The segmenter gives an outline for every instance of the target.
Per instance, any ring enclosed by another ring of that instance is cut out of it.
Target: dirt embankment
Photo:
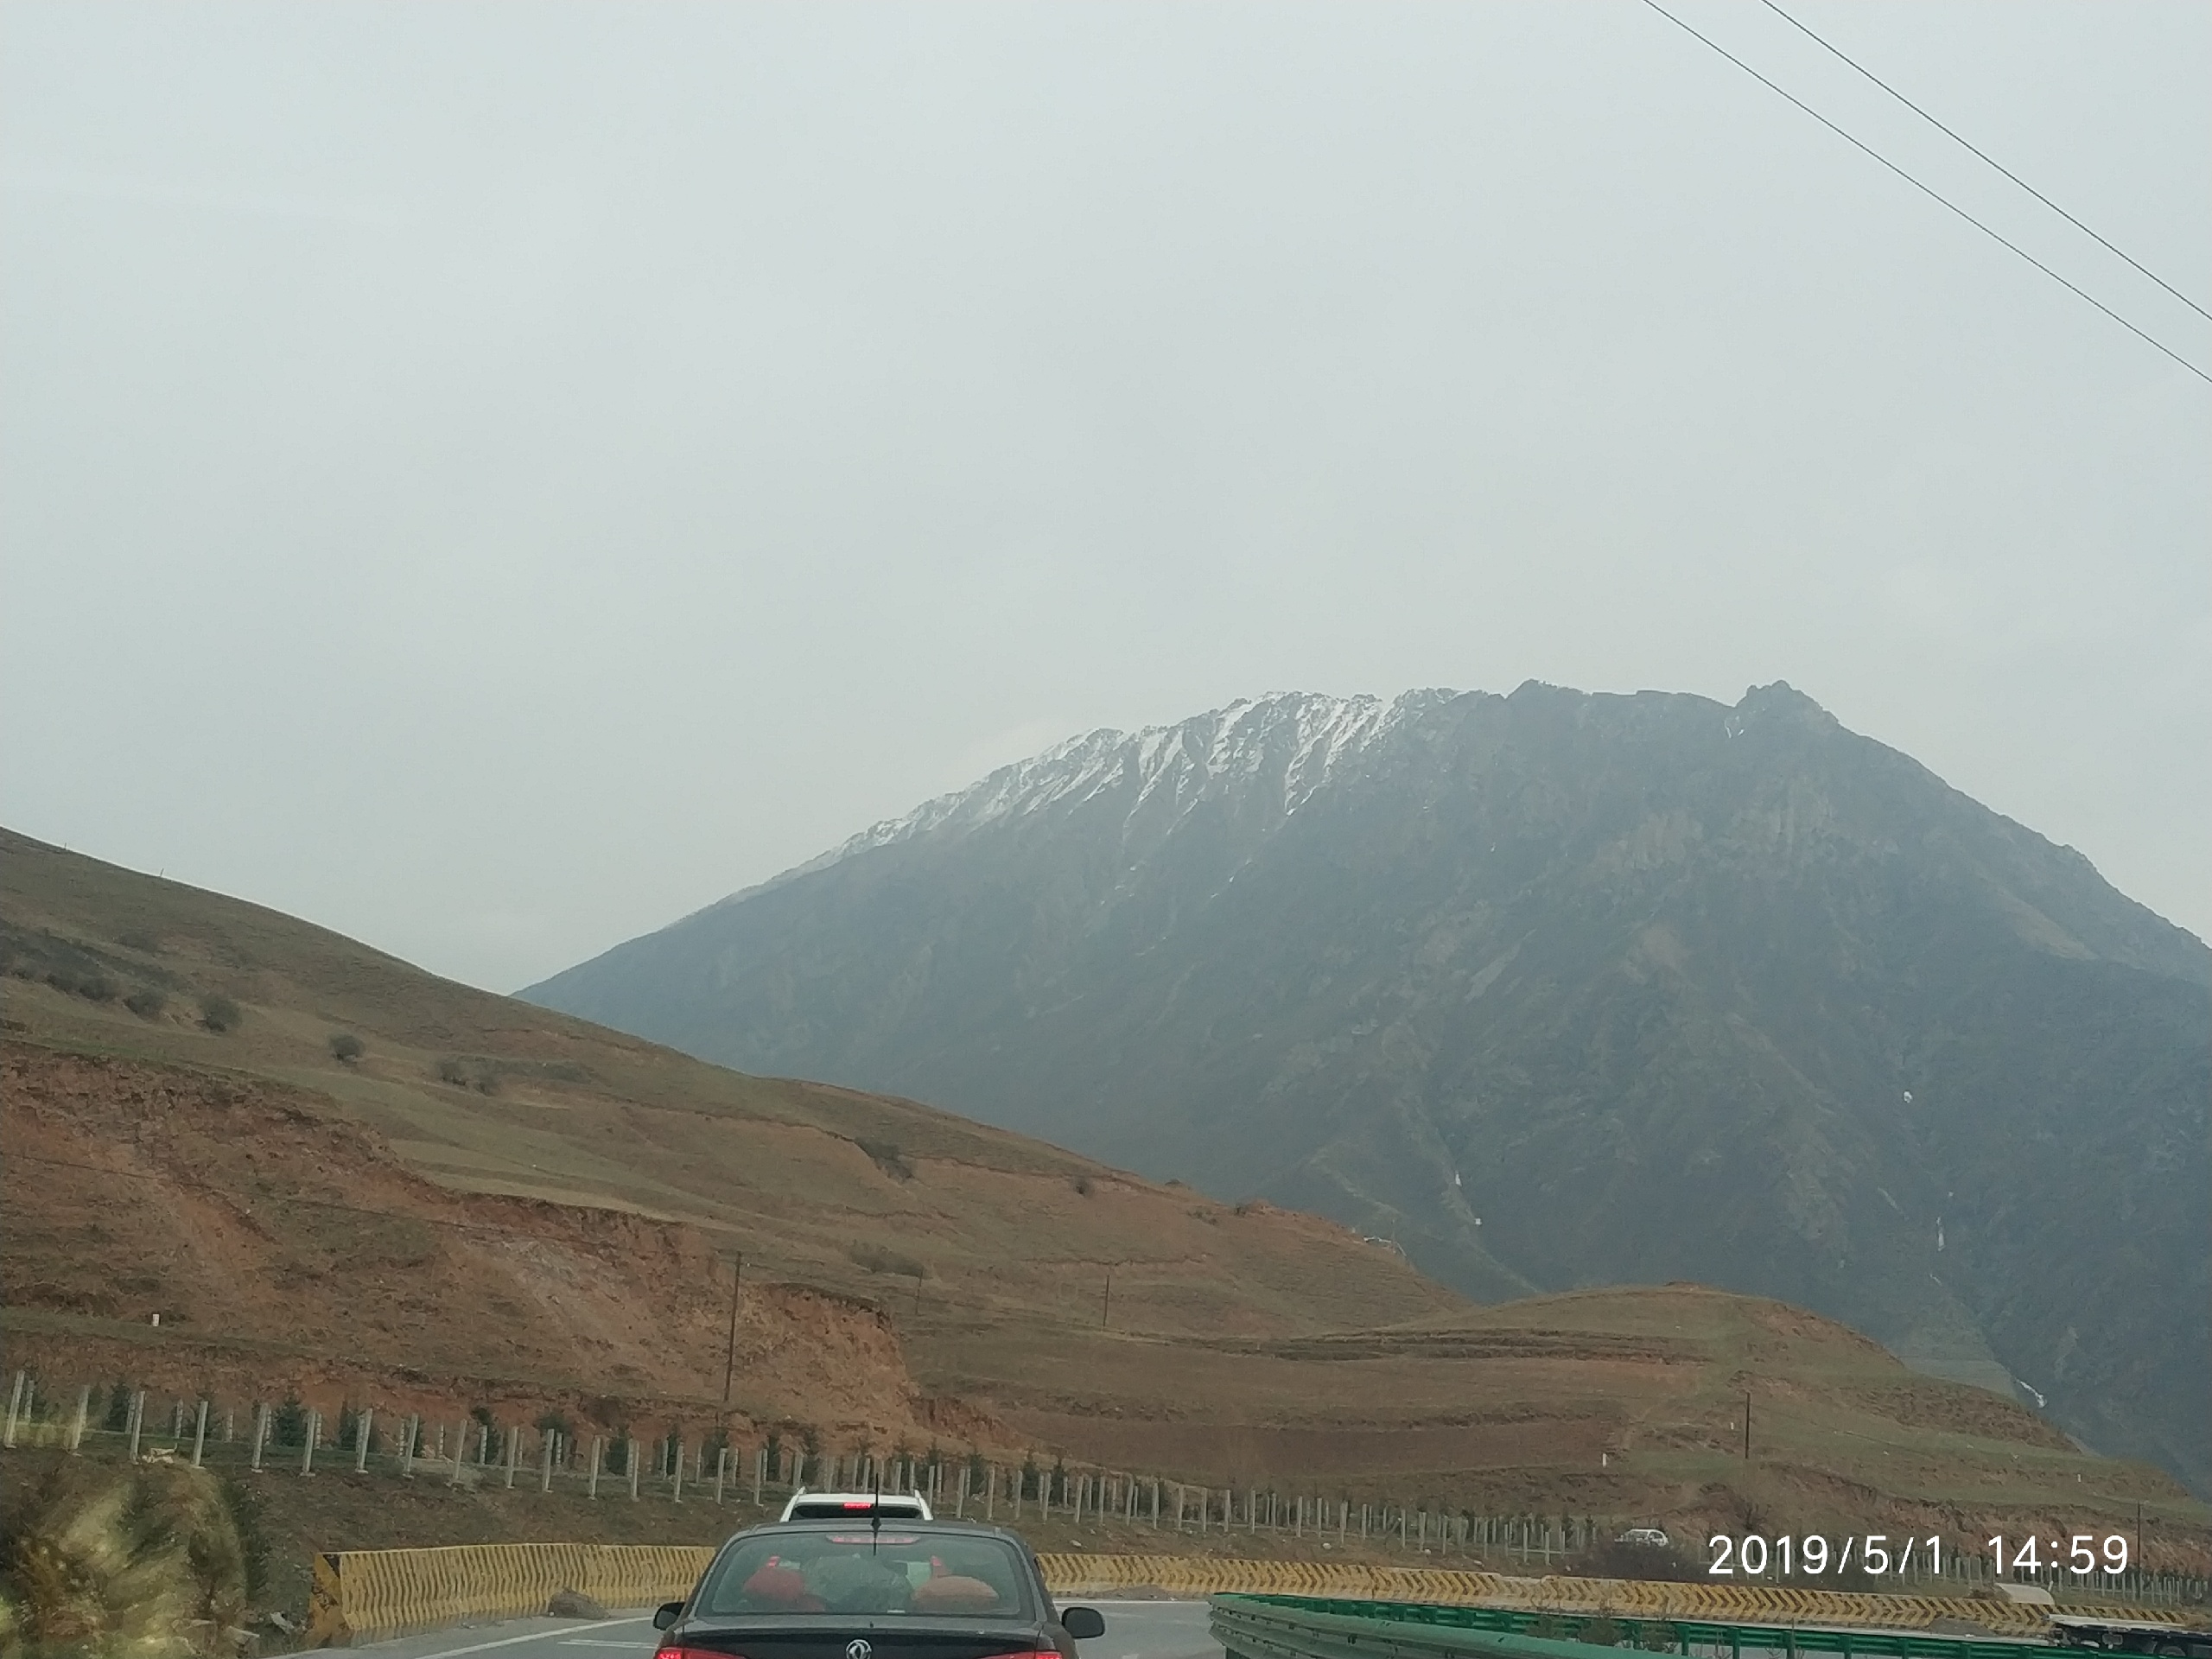
[[[869,1303],[804,1286],[753,1282],[738,1290],[734,1362],[730,1359],[733,1272],[698,1229],[613,1211],[453,1192],[412,1175],[372,1133],[282,1086],[0,1044],[0,1089],[7,1103],[9,1246],[0,1282],[10,1314],[12,1353],[56,1379],[124,1377],[150,1389],[241,1403],[294,1395],[334,1420],[346,1404],[445,1421],[485,1405],[507,1422],[550,1413],[644,1434],[718,1418],[728,1364],[735,1428],[806,1424],[830,1442],[879,1445],[932,1435],[988,1437],[991,1421],[917,1389],[891,1320]]]

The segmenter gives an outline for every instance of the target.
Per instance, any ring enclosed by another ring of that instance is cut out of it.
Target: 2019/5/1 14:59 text
[[[1869,1575],[1905,1574],[1917,1560],[1923,1572],[1936,1577],[1942,1573],[1942,1544],[1940,1535],[1892,1541],[1888,1535],[1846,1535],[1834,1541],[1822,1535],[1780,1535],[1771,1540],[1756,1534],[1737,1538],[1718,1534],[1708,1538],[1710,1576],[1820,1576],[1847,1573],[1854,1566]],[[1997,1571],[2117,1576],[2127,1570],[2129,1542],[2123,1535],[2075,1534],[2064,1541],[2027,1538],[2009,1554],[2001,1535],[1987,1541]]]

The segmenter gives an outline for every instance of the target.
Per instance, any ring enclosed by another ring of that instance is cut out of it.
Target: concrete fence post
[[[128,1461],[134,1464],[138,1461],[143,1427],[145,1397],[145,1391],[141,1389],[135,1392],[131,1397],[128,1419]]]
[[[505,1485],[507,1490],[513,1489],[518,1471],[519,1449],[521,1439],[519,1426],[508,1430],[505,1436]]]
[[[601,1437],[594,1435],[591,1444],[587,1497],[592,1499],[596,1499],[603,1459],[603,1442]]]
[[[673,1446],[671,1498],[673,1502],[681,1503],[685,1461],[684,1442],[679,1438],[674,1440]]]
[[[0,1445],[12,1449],[16,1444],[18,1421],[28,1379],[26,1370],[19,1369],[15,1375],[3,1433],[0,1433]]]
[[[550,1493],[551,1486],[556,1435],[555,1431],[548,1429],[541,1431],[541,1471],[540,1488],[541,1493]]]
[[[270,1409],[266,1402],[257,1402],[256,1406],[250,1457],[250,1470],[254,1472],[262,1471],[264,1452],[266,1443]]]
[[[638,1444],[632,1437],[625,1441],[626,1460],[630,1497],[635,1502],[639,1497],[640,1461]]]
[[[465,1418],[456,1426],[456,1438],[453,1448],[452,1471],[448,1483],[451,1486],[458,1486],[461,1482],[464,1464],[467,1425]]]
[[[311,1476],[313,1470],[313,1459],[319,1435],[321,1421],[319,1413],[309,1409],[307,1415],[300,1470],[301,1476]]]
[[[1160,1525],[1160,1482],[1157,1477],[1150,1482],[1150,1524],[1156,1530]]]
[[[354,1467],[357,1473],[365,1472],[373,1424],[374,1408],[365,1408],[355,1420],[355,1459]]]
[[[768,1449],[764,1446],[757,1450],[753,1463],[753,1502],[756,1508],[762,1503],[763,1487],[767,1476]]]
[[[80,1387],[67,1448],[73,1456],[79,1452],[87,1426],[91,1389],[89,1385]]]
[[[191,1461],[192,1466],[197,1468],[202,1465],[209,1410],[208,1402],[204,1397],[199,1401],[196,1412],[194,1443]],[[80,1419],[82,1413],[82,1405],[80,1402]]]
[[[403,1478],[412,1479],[421,1421],[419,1414],[410,1414],[402,1428],[401,1474]]]

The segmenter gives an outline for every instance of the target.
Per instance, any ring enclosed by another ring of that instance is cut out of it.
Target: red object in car
[[[663,1645],[657,1649],[655,1659],[743,1659],[742,1656],[724,1653],[714,1650],[686,1647],[680,1645]]]

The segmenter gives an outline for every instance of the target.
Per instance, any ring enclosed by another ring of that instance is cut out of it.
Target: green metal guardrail
[[[1746,1649],[1787,1656],[1834,1655],[1842,1659],[2022,1659],[2021,1649],[2047,1644],[2015,1639],[1947,1637],[1897,1631],[1734,1624],[1696,1621],[1307,1597],[1222,1594],[1210,1598],[1211,1630],[1232,1659],[1595,1659],[1602,1653],[1620,1659],[1623,1649],[1741,1658]],[[1610,1643],[1594,1626],[1610,1625]]]

